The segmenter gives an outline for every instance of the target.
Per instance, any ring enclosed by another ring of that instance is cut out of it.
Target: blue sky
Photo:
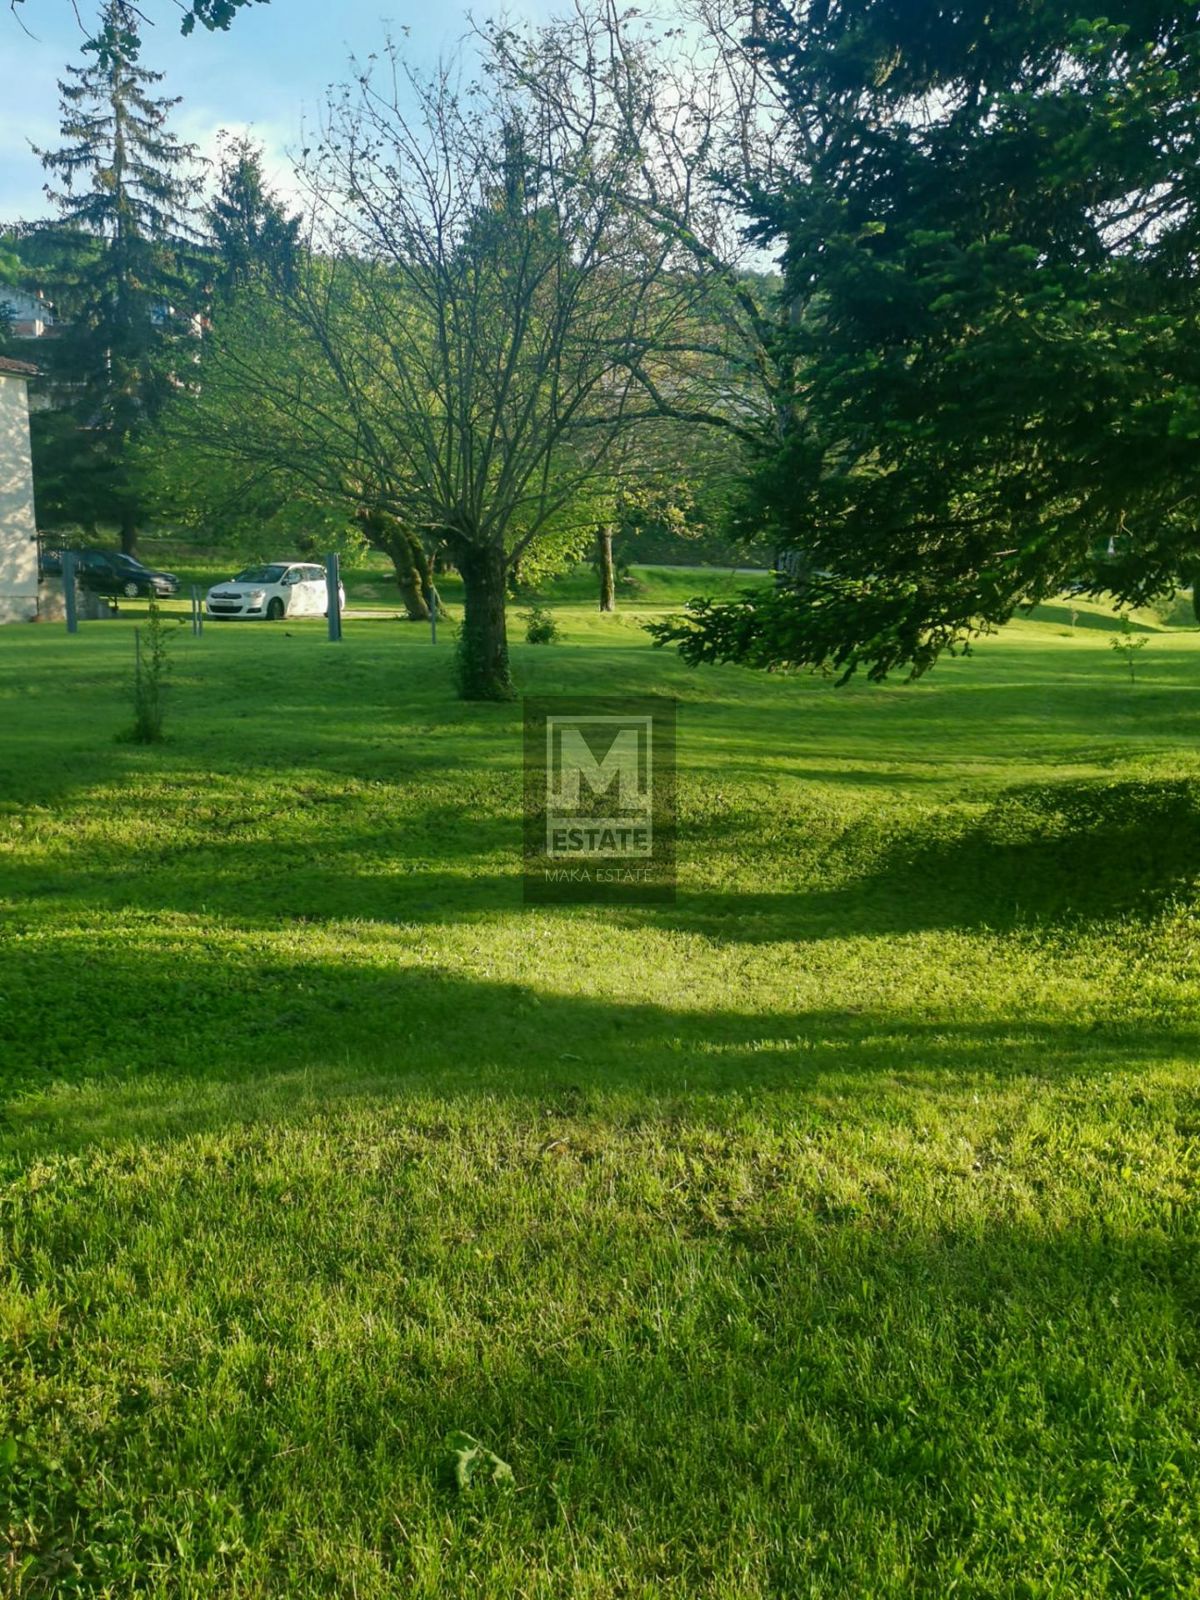
[[[326,86],[343,79],[351,52],[365,56],[391,32],[409,28],[408,51],[426,62],[451,51],[468,29],[468,6],[455,0],[402,0],[276,0],[241,11],[228,32],[210,34],[198,28],[189,39],[180,38],[175,0],[142,0],[142,8],[156,25],[144,29],[143,64],[165,73],[163,92],[184,97],[174,123],[179,133],[212,154],[219,128],[251,129],[266,149],[268,167],[276,183],[287,189],[287,147],[295,146],[302,117],[317,112]],[[31,39],[12,15],[6,0],[0,0],[0,60],[4,65],[5,94],[0,105],[0,222],[34,218],[48,211],[41,189],[46,177],[29,143],[56,147],[58,127],[57,81],[68,62],[79,62],[83,36],[69,0],[26,0],[20,8]],[[512,20],[550,15],[554,0],[523,0],[500,7],[478,0],[471,8],[478,17],[500,9]],[[77,0],[85,22],[96,14],[99,0]]]

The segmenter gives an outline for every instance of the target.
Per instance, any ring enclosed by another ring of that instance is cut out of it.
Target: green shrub
[[[162,742],[166,687],[170,669],[167,646],[167,636],[159,606],[152,600],[149,607],[146,627],[135,630],[134,720],[131,736],[133,742],[145,744]]]
[[[526,624],[526,641],[531,644],[552,644],[560,641],[561,634],[553,615],[546,607],[535,603],[529,610],[521,613],[522,618]]]

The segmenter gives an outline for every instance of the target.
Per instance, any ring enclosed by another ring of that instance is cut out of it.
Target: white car
[[[328,607],[327,573],[322,565],[284,562],[249,567],[227,582],[215,585],[206,595],[206,615],[212,619],[256,619],[277,620],[286,617],[326,615]],[[339,584],[340,608],[345,609],[345,588]]]

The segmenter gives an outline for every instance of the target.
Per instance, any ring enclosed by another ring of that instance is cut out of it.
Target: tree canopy
[[[674,244],[623,203],[621,169],[631,152],[568,125],[502,75],[461,88],[450,68],[422,79],[391,55],[385,69],[337,97],[303,175],[311,197],[312,230],[288,254],[289,268],[247,281],[214,313],[196,388],[177,408],[179,427],[198,430],[201,450],[343,499],[378,541],[407,529],[428,549],[443,546],[464,577],[463,691],[476,698],[511,694],[503,606],[509,571],[519,563],[523,576],[585,550],[594,536],[597,504],[613,493],[621,440],[636,425],[661,418],[652,383],[654,361],[690,314],[695,282],[673,270]]]
[[[763,246],[781,245],[789,321],[778,337],[790,383],[783,441],[764,456],[751,488],[754,519],[796,553],[795,581],[740,603],[696,606],[689,620],[658,630],[691,660],[728,659],[887,671],[927,668],[941,651],[1074,581],[1110,589],[1130,602],[1173,584],[1200,556],[1196,495],[1200,487],[1200,333],[1196,320],[1200,33],[1192,8],[1127,0],[1090,22],[1068,4],[916,5],[909,0],[763,0],[746,47],[787,107],[786,136],[768,170],[730,177],[729,189]]]
[[[193,32],[198,22],[209,31],[227,30],[239,9],[252,4],[269,4],[271,0],[179,0],[171,8],[171,13],[179,16],[180,30],[185,36]],[[140,27],[147,19],[146,0],[124,0],[120,6],[123,27],[136,37]],[[10,9],[21,22],[32,19],[46,10],[46,0],[9,0]],[[77,3],[75,8],[76,16],[81,15]]]

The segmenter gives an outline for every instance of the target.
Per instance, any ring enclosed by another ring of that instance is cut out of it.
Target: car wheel
[[[133,581],[129,581],[124,585],[123,592],[127,598],[136,598],[139,592],[139,587],[137,583]]]
[[[281,619],[284,615],[284,603],[280,598],[274,597],[269,601],[266,614],[268,620],[276,621]]]

